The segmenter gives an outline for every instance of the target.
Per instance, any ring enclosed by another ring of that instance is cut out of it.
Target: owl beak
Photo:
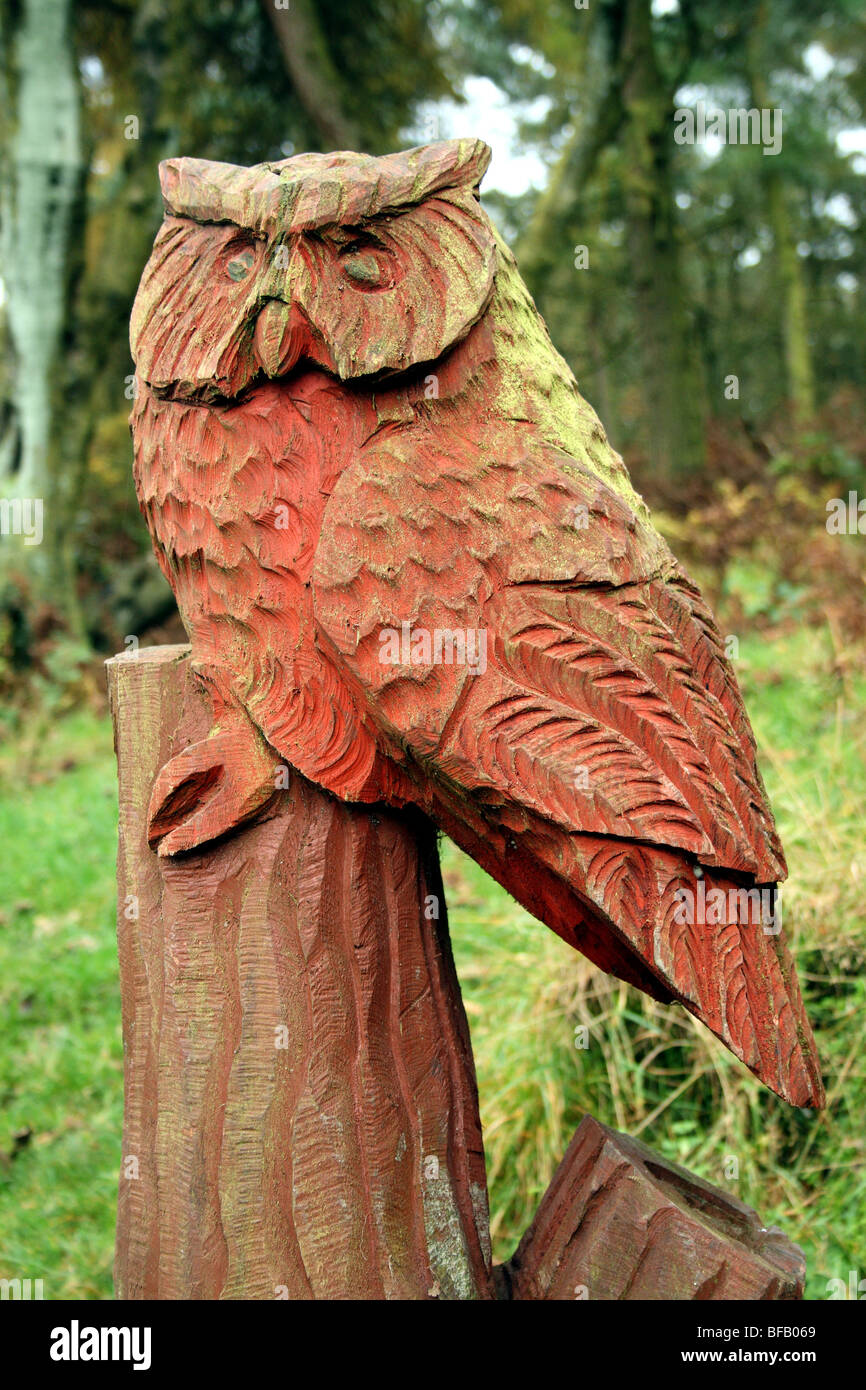
[[[254,350],[258,361],[269,378],[282,377],[292,370],[300,355],[304,339],[303,319],[293,306],[281,300],[269,300],[258,315],[254,336]]]

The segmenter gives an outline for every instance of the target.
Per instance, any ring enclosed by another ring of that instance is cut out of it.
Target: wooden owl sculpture
[[[304,155],[250,169],[186,158],[160,166],[166,215],[134,304],[131,337],[138,386],[132,417],[137,492],[159,558],[189,633],[194,666],[215,704],[214,732],[163,767],[150,801],[150,840],[164,856],[195,848],[247,821],[272,803],[283,763],[343,800],[419,807],[531,912],[599,966],[662,1001],[680,1001],[770,1087],[799,1107],[823,1103],[819,1065],[774,900],[786,867],[756,762],[754,737],[717,629],[698,591],[673,557],[547,332],[510,254],[477,201],[490,151],[481,141],[459,139],[377,159],[352,153]]]

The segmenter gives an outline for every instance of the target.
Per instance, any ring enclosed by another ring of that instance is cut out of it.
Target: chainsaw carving
[[[166,213],[134,307],[131,338],[139,385],[132,418],[139,501],[190,636],[194,666],[214,702],[215,729],[162,767],[150,802],[150,842],[169,857],[225,834],[271,805],[285,764],[344,801],[419,807],[529,910],[599,966],[662,1001],[680,1001],[770,1087],[799,1107],[823,1103],[819,1065],[774,901],[786,867],[756,762],[754,738],[719,633],[698,591],[652,526],[648,511],[548,334],[510,255],[477,201],[489,152],[483,142],[463,139],[377,159],[355,154],[305,155],[248,169],[191,159],[171,159],[160,168]]]

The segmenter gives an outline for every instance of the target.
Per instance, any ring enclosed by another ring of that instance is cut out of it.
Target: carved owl
[[[132,418],[138,499],[190,636],[194,665],[214,700],[215,731],[162,769],[150,805],[150,841],[169,856],[198,846],[255,816],[271,803],[283,762],[341,799],[418,806],[530,911],[595,963],[660,1000],[682,1002],[770,1087],[799,1107],[823,1103],[819,1064],[779,922],[773,889],[786,871],[737,683],[710,612],[660,536],[596,416],[553,346],[511,255],[478,203],[478,186],[490,157],[482,141],[460,139],[377,159],[351,153],[303,156],[247,168],[183,158],[160,166],[166,214],[133,307],[131,341],[138,382]]]

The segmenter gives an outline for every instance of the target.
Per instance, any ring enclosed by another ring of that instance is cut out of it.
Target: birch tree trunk
[[[46,545],[32,548],[33,568],[44,578],[52,572],[51,534],[58,535],[61,522],[56,507],[61,491],[51,469],[57,455],[53,413],[54,373],[64,320],[70,227],[83,172],[80,129],[78,77],[70,33],[70,0],[23,0],[15,32],[2,32],[2,153],[0,167],[0,270],[6,290],[8,326],[15,359],[13,407],[17,437],[4,451],[6,474],[0,478],[1,495],[43,500]],[[55,601],[63,604],[64,594],[54,592]]]

